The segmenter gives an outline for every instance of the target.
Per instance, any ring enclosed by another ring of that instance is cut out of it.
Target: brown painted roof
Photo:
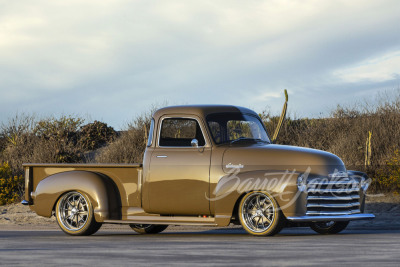
[[[237,106],[229,105],[185,105],[181,106],[171,106],[159,109],[152,116],[157,120],[160,116],[165,115],[172,114],[189,114],[196,115],[200,117],[205,117],[210,114],[214,113],[231,112],[239,112],[251,114],[256,114],[255,112],[247,108]]]

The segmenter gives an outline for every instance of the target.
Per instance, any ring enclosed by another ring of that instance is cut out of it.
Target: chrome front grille
[[[307,210],[306,215],[311,216],[347,215],[361,213],[360,208],[360,187],[358,182],[347,178],[337,179],[329,181],[326,179],[321,179],[315,178],[307,183]]]

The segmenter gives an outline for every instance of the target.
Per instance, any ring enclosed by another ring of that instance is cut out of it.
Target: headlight
[[[307,186],[307,178],[305,176],[301,175],[300,175],[297,180],[297,184],[299,191],[303,192],[304,191],[306,190]]]
[[[366,191],[371,183],[371,178],[366,177],[362,177],[360,182],[360,186],[364,192]]]

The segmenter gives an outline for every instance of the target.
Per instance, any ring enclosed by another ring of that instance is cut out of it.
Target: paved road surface
[[[129,230],[101,230],[95,235],[87,237],[73,237],[63,234],[60,230],[54,231],[4,231],[0,230],[0,265],[5,266],[58,266],[62,265],[75,266],[149,266],[153,265],[176,266],[200,265],[211,266],[299,266],[303,265],[328,266],[334,265],[351,266],[357,265],[370,266],[400,266],[400,230],[347,230],[340,234],[327,236],[314,234],[311,230],[305,228],[295,229],[285,229],[278,235],[274,237],[256,237],[250,236],[240,229],[226,229],[183,231],[169,231],[156,235],[140,236]]]

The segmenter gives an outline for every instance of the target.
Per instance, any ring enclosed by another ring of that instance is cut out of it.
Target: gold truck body
[[[250,192],[265,192],[274,199],[281,212],[285,225],[335,221],[333,222],[373,218],[373,214],[364,214],[364,202],[367,178],[363,173],[347,171],[341,159],[330,153],[312,149],[271,144],[268,139],[264,126],[258,128],[261,122],[257,114],[246,108],[230,106],[213,106],[185,106],[169,107],[158,110],[153,115],[148,145],[145,152],[143,164],[25,164],[25,203],[40,216],[51,217],[57,209],[57,201],[68,192],[82,192],[88,199],[93,210],[94,218],[97,223],[120,223],[144,225],[203,225],[226,226],[233,222],[240,221],[239,207],[244,196]],[[250,132],[258,134],[262,139],[243,138]],[[185,129],[190,132],[191,127],[196,130],[185,135]],[[256,214],[256,208],[252,208],[252,213]],[[228,121],[223,118],[233,117]],[[261,213],[260,218],[266,217]]]

